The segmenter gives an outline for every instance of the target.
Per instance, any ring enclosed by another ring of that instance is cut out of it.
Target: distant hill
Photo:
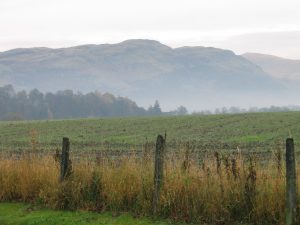
[[[244,57],[255,64],[259,66],[266,72],[272,76],[279,79],[294,81],[300,81],[300,60],[295,60],[282,58],[270,55],[261,54],[257,53],[247,53],[241,56],[243,56]]]
[[[238,105],[241,101],[251,105],[253,92],[256,96],[273,96],[273,90],[277,93],[285,88],[276,76],[272,77],[260,67],[244,56],[235,55],[232,51],[208,47],[191,47],[171,48],[156,41],[150,40],[129,40],[116,44],[88,45],[57,49],[41,48],[16,49],[0,53],[0,84],[12,84],[17,88],[28,89],[37,88],[43,92],[69,89],[87,92],[95,90],[112,93],[116,95],[126,96],[145,106],[153,103],[155,99],[159,99],[162,104],[169,108],[180,105],[197,108],[219,106],[223,104]]]

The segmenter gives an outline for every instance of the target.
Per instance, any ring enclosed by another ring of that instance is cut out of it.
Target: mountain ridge
[[[272,55],[257,53],[246,53],[242,55],[242,56],[261,67],[263,70],[272,76],[279,79],[285,80],[296,81],[300,81],[300,60],[294,59],[290,59],[276,56]]]
[[[177,101],[176,107],[180,104],[195,105],[195,98],[203,99],[199,105],[212,104],[219,96],[221,104],[223,96],[237,95],[236,99],[240,99],[244,96],[255,93],[268,93],[272,95],[272,90],[282,90],[286,88],[281,82],[267,73],[259,66],[242,56],[236,55],[233,51],[204,46],[172,48],[154,40],[135,39],[124,41],[116,44],[84,45],[54,49],[41,47],[24,49],[15,49],[0,53],[0,83],[9,83],[20,89],[30,89],[37,88],[43,91],[54,91],[68,89],[85,92],[98,90],[128,97],[145,106],[149,105],[157,99],[163,101],[163,105],[176,106],[172,102]]]

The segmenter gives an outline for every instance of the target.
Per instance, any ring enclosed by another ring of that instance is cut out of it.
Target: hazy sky
[[[0,0],[0,51],[21,47],[45,46],[50,47],[64,47],[82,44],[114,43],[133,38],[141,38],[154,39],[173,47],[188,45],[212,46],[234,50],[236,53],[253,52],[267,53],[290,58],[300,58],[300,0],[147,0],[44,0]]]

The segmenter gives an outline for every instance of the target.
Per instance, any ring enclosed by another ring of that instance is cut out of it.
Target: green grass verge
[[[109,213],[78,212],[61,211],[57,211],[35,207],[27,204],[17,203],[0,203],[0,224],[3,225],[164,225],[171,224],[171,222],[167,222],[153,221],[149,219],[134,218],[127,214],[122,214],[119,216],[114,217]]]

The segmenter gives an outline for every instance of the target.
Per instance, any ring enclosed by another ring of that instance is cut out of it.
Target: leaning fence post
[[[158,135],[157,137],[155,155],[155,161],[154,180],[154,184],[153,203],[153,214],[155,215],[157,214],[160,198],[160,190],[162,186],[163,180],[163,168],[164,158],[165,144],[165,140],[162,135]]]
[[[296,225],[297,221],[297,216],[296,214],[297,210],[297,206],[296,185],[296,171],[294,147],[294,142],[292,138],[288,138],[286,141],[286,225]]]
[[[63,139],[62,146],[61,163],[60,162],[61,168],[60,180],[61,182],[69,175],[71,168],[71,162],[69,158],[69,153],[70,145],[69,138],[64,137]]]

